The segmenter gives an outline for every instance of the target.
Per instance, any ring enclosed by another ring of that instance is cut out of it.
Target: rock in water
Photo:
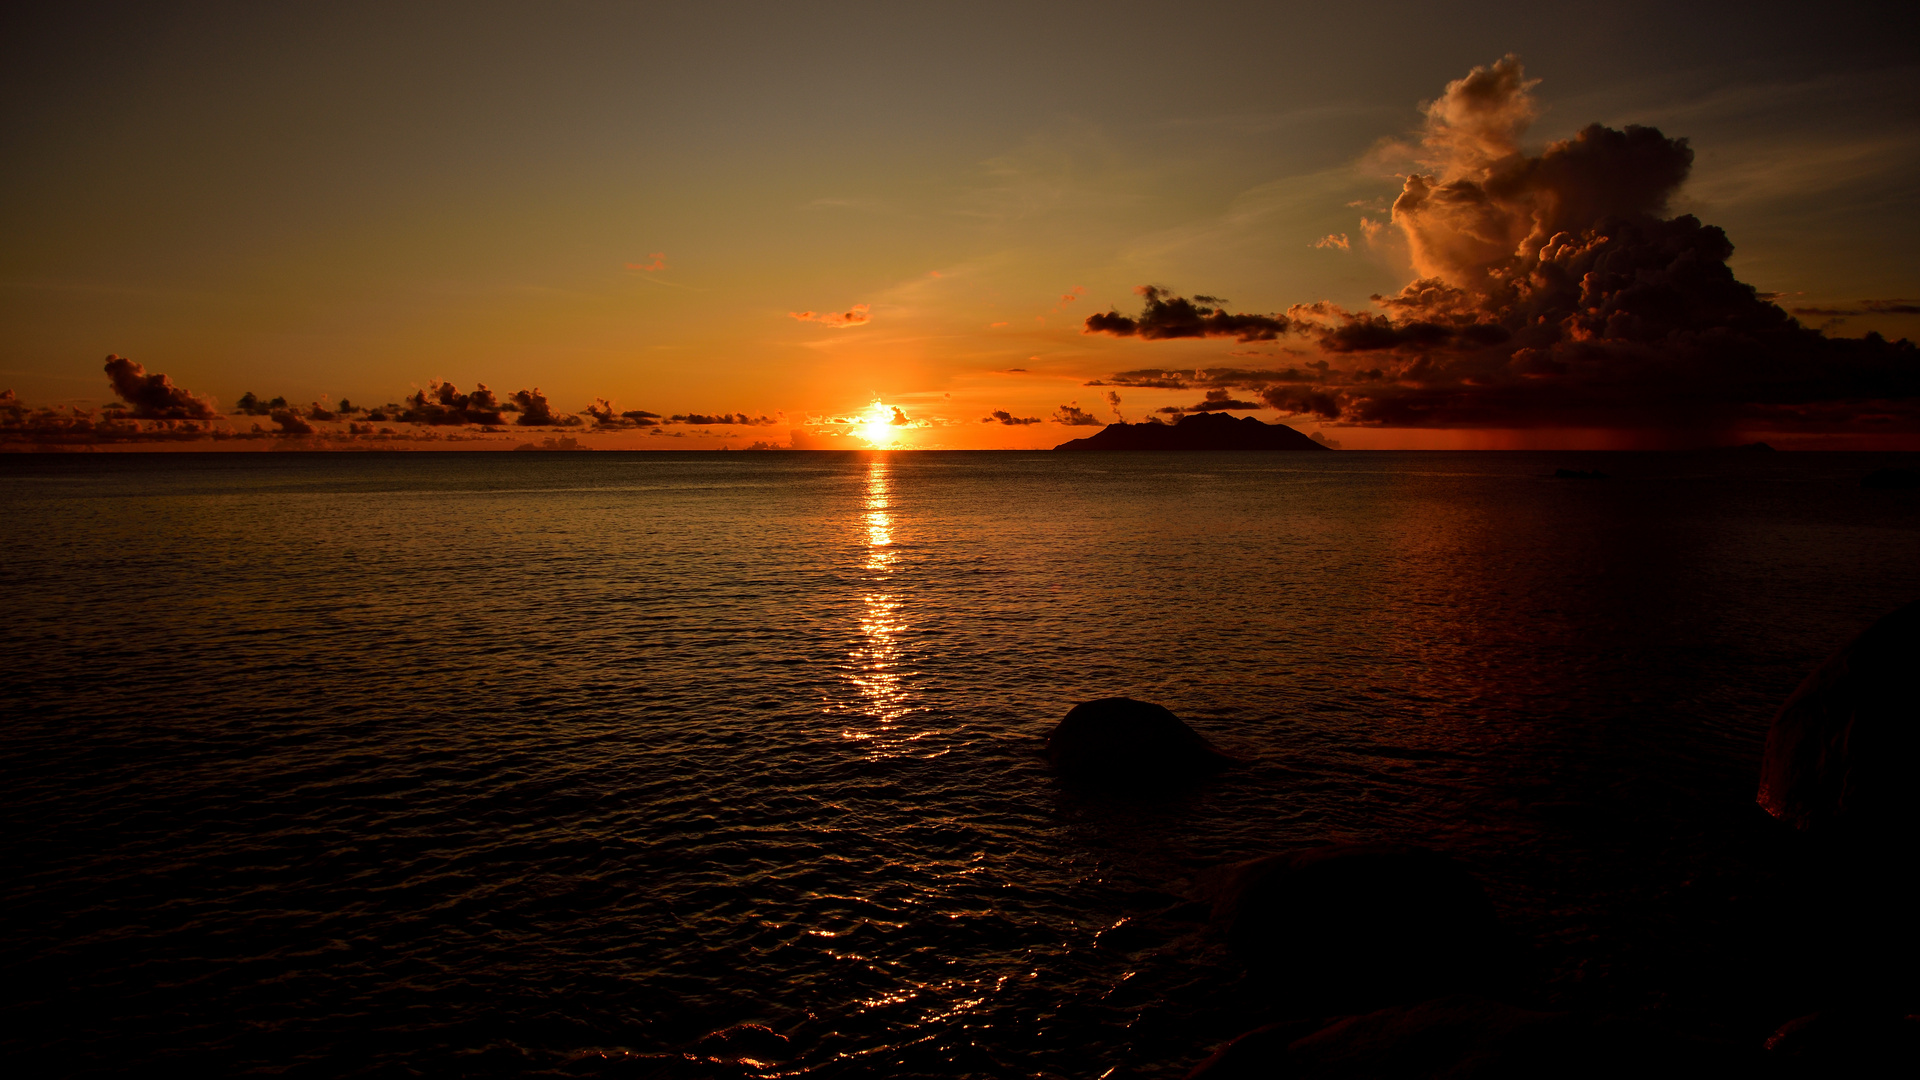
[[[1097,700],[1076,705],[1046,738],[1046,754],[1051,765],[1063,775],[1076,780],[1135,784],[1190,779],[1221,768],[1231,760],[1163,706],[1122,697]]]
[[[1771,815],[1806,830],[1860,833],[1910,829],[1915,823],[1916,730],[1920,730],[1920,601],[1882,617],[1811,673],[1786,701],[1768,730],[1757,800]]]
[[[1214,920],[1225,932],[1230,946],[1254,969],[1273,977],[1296,1008],[1319,1013],[1373,1008],[1455,992],[1501,992],[1518,983],[1518,948],[1474,877],[1454,859],[1430,849],[1390,843],[1312,847],[1225,867],[1201,878],[1200,889],[1213,903]]]

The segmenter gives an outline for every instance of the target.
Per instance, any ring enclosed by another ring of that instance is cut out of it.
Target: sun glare
[[[895,443],[897,428],[891,421],[893,411],[876,399],[863,415],[858,429],[860,437],[867,441],[874,449],[883,449],[891,447]]]

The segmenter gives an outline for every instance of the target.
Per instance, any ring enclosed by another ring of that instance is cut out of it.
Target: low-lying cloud
[[[556,409],[539,387],[519,390],[502,400],[483,382],[466,393],[453,383],[435,379],[400,402],[364,407],[346,401],[295,406],[283,396],[264,398],[250,391],[239,398],[234,417],[257,417],[273,425],[251,424],[249,430],[236,430],[211,400],[174,385],[169,377],[115,354],[104,363],[110,389],[119,400],[99,410],[66,406],[36,407],[26,404],[11,390],[0,391],[0,444],[49,448],[141,442],[229,442],[297,438],[314,448],[363,442],[434,442],[484,440],[509,427],[568,429],[590,425],[594,431],[647,430],[650,435],[681,435],[663,430],[662,424],[713,427],[767,427],[782,422],[776,417],[738,412],[680,414],[669,417],[644,409],[619,410],[608,397],[596,397],[577,414]],[[903,413],[896,409],[891,423],[909,424]]]
[[[578,415],[554,412],[547,398],[537,387],[530,390],[522,389],[511,396],[511,407],[520,412],[515,422],[519,426],[544,427],[566,427],[582,425],[582,420]]]
[[[1795,307],[1790,310],[1796,315],[1839,317],[1889,314],[1904,315],[1920,314],[1920,300],[1861,300],[1855,308],[1818,307]]]
[[[593,420],[596,429],[626,429],[656,427],[660,425],[660,414],[644,410],[619,411],[610,399],[597,398],[583,410],[584,414]]]
[[[718,413],[714,414],[691,413],[673,415],[667,419],[666,423],[711,426],[769,426],[779,423],[777,419],[763,415],[756,417],[743,413]]]
[[[453,383],[432,380],[427,388],[418,390],[396,409],[376,409],[371,412],[371,419],[395,421],[430,426],[465,425],[497,426],[505,423],[502,404],[484,383],[478,384],[473,392],[462,394]]]

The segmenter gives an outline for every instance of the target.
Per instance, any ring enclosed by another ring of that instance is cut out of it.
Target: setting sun
[[[897,440],[899,421],[895,418],[899,416],[899,412],[875,400],[862,416],[858,429],[858,434],[876,449],[891,448]]]

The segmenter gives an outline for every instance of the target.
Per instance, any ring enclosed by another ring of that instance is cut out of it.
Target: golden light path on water
[[[894,547],[894,513],[890,462],[878,453],[868,462],[863,503],[863,522],[866,540],[866,587],[861,596],[860,639],[849,656],[852,682],[864,700],[861,714],[868,724],[865,730],[850,728],[842,732],[846,738],[868,742],[871,755],[885,758],[905,751],[906,745],[921,736],[904,732],[899,723],[911,710],[902,680],[900,635],[908,628],[903,618],[903,598],[891,587],[899,556]]]

